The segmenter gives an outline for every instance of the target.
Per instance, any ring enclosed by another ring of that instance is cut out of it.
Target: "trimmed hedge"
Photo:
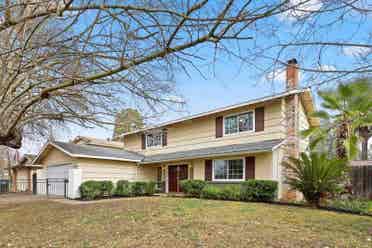
[[[243,182],[241,186],[241,199],[245,201],[249,201],[268,202],[272,201],[276,198],[277,194],[278,185],[276,181],[266,180],[248,180],[244,182]]]
[[[184,180],[182,181],[181,182],[181,187],[184,193],[189,196],[194,197],[200,197],[203,189],[207,184],[207,182],[202,180]]]
[[[114,187],[113,183],[110,181],[102,181],[100,182],[101,186],[101,195],[102,197],[105,196],[111,197],[113,193]]]
[[[80,185],[80,190],[81,198],[84,199],[89,200],[93,200],[102,196],[102,191],[101,182],[95,181],[86,181]]]
[[[252,179],[252,180],[245,181],[238,184],[220,184],[208,183],[204,181],[198,180],[185,180],[181,182],[181,186],[186,195],[194,197],[198,197],[207,199],[228,200],[232,200],[239,201],[237,200],[248,201],[267,202],[274,201],[276,197],[278,187],[277,182],[269,180],[256,180]]]
[[[220,198],[222,200],[233,200],[237,201],[241,199],[241,186],[239,185],[227,185],[223,187],[221,187]]]
[[[145,195],[150,196],[150,195],[154,195],[156,191],[156,183],[153,181],[148,181],[150,182],[146,182],[145,191]]]
[[[113,193],[117,196],[128,197],[131,195],[131,190],[129,181],[125,180],[119,180],[116,184],[115,193]]]
[[[80,189],[81,198],[85,200],[92,200],[105,197],[110,197],[114,194],[116,196],[126,197],[133,196],[149,196],[154,194],[156,189],[156,182],[129,182],[125,180],[121,180],[117,182],[115,189],[112,181],[87,181],[81,184]]]
[[[210,199],[216,199],[216,200],[221,198],[221,189],[222,188],[211,185],[206,185],[203,189],[201,193],[201,198]]]

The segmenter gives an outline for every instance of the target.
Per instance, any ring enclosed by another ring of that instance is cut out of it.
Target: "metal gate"
[[[9,191],[9,180],[1,179],[0,180],[0,193],[8,193]]]
[[[32,183],[34,184],[33,193],[35,194],[39,194],[49,196],[63,196],[64,198],[68,198],[68,179],[58,178],[49,178],[45,179],[38,179]]]

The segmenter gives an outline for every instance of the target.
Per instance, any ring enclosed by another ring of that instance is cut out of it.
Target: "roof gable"
[[[132,162],[139,162],[143,159],[142,155],[122,149],[102,147],[98,146],[88,145],[80,145],[71,143],[61,142],[53,141],[55,142],[50,142],[46,144],[35,159],[34,158],[33,164],[37,164],[43,156],[44,158],[51,148],[57,149],[70,157],[77,158],[91,158],[107,160],[127,161]]]

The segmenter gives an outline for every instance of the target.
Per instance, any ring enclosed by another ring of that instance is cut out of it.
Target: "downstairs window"
[[[239,181],[244,180],[245,176],[244,160],[242,159],[235,159],[231,160],[214,160],[213,163],[213,171],[212,173],[213,177],[213,181]]]

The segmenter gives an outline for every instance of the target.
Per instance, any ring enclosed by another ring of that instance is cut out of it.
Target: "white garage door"
[[[48,185],[48,191],[49,195],[51,195],[64,196],[68,190],[68,182],[65,182],[65,179],[68,179],[69,171],[72,167],[72,165],[62,165],[58,166],[53,166],[47,167],[47,175],[49,187]]]
[[[72,168],[72,165],[62,165],[58,166],[51,166],[47,167],[47,178],[50,179],[68,179],[68,177],[69,169]]]

